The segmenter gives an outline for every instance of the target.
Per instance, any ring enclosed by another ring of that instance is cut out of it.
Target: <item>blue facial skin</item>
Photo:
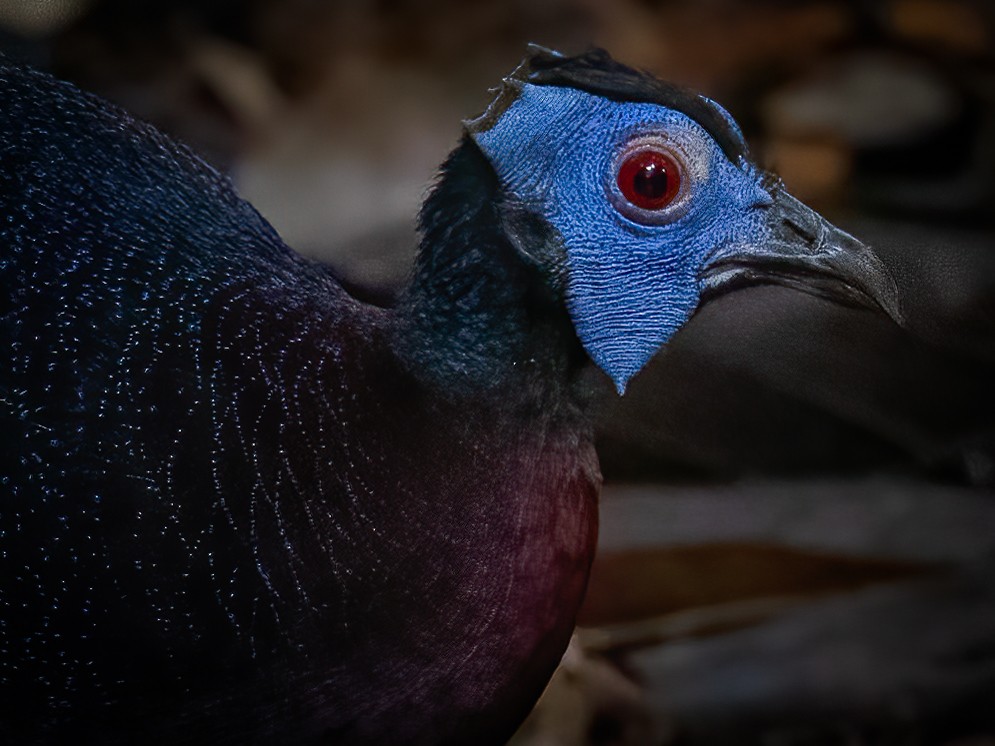
[[[594,362],[611,377],[621,394],[630,380],[689,318],[700,300],[700,272],[712,252],[734,245],[757,245],[771,234],[765,220],[773,199],[763,186],[763,174],[747,162],[732,163],[703,127],[681,113],[656,104],[617,102],[570,88],[522,84],[519,95],[490,129],[470,132],[495,169],[504,189],[516,200],[544,217],[559,233],[566,249],[568,268],[567,307],[580,340]],[[681,191],[672,205],[655,213],[636,209],[621,196],[616,179],[620,158],[646,142],[671,154],[682,170]]]

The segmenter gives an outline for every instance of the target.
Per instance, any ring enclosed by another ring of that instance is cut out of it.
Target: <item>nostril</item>
[[[818,236],[818,227],[814,224],[804,224],[796,220],[789,216],[782,218],[782,224],[788,228],[792,232],[807,242],[814,242]]]

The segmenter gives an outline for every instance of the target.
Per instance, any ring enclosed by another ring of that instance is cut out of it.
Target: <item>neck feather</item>
[[[506,390],[508,386],[523,386],[534,393],[567,386],[585,359],[566,311],[563,297],[561,248],[543,221],[515,208],[504,199],[491,166],[472,141],[465,138],[442,166],[439,180],[426,202],[420,217],[422,239],[412,281],[400,301],[397,346],[403,359],[418,376],[430,378],[454,391]]]

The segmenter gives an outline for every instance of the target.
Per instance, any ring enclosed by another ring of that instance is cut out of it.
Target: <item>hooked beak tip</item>
[[[905,325],[896,281],[879,257],[864,243],[828,222],[813,210],[785,192],[779,192],[775,197],[768,222],[768,233],[760,244],[726,247],[716,252],[707,262],[702,282],[702,298],[706,299],[740,287],[762,284],[779,284],[844,304],[883,312],[900,326]]]

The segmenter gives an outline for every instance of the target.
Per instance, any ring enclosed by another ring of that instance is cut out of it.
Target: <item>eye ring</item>
[[[613,206],[623,216],[634,222],[646,225],[660,225],[672,222],[686,212],[689,189],[689,172],[682,154],[664,137],[651,135],[635,138],[627,142],[612,161],[606,186]]]

